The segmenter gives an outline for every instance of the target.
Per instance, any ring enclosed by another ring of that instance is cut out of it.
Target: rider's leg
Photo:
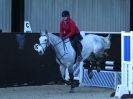
[[[81,33],[76,33],[78,34],[70,38],[71,44],[75,51],[78,56],[82,58],[81,53],[82,49],[82,45],[80,41],[83,39],[81,35],[79,34]]]
[[[79,57],[78,57],[81,61],[82,57],[81,53],[82,51],[82,45],[80,41],[77,41],[76,43],[77,53]]]
[[[72,47],[73,47],[75,51],[78,56],[78,57],[81,61],[82,57],[81,53],[82,49],[82,45],[80,41],[76,41],[78,42],[72,42]]]

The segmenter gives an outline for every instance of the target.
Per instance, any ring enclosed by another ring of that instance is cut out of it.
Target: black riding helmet
[[[69,11],[66,10],[62,12],[62,17],[69,17],[70,15]]]

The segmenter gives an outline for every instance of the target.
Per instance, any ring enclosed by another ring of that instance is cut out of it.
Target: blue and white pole
[[[122,95],[127,94],[133,94],[133,31],[129,32],[126,32],[122,31],[121,34],[121,84],[117,86],[117,87],[116,91],[115,96],[120,98]]]

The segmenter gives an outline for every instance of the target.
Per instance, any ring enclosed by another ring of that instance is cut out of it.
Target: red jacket
[[[67,18],[69,19],[65,22],[64,20],[61,20],[60,25],[60,37],[62,37],[66,36],[68,38],[73,37],[75,34],[80,33],[80,32],[74,21],[70,18]]]

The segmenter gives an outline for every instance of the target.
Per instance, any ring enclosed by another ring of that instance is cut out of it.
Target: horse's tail
[[[109,33],[106,37],[107,40],[111,40],[111,35]]]
[[[105,37],[105,41],[107,45],[106,46],[107,49],[109,49],[111,44],[111,35],[109,34]]]

